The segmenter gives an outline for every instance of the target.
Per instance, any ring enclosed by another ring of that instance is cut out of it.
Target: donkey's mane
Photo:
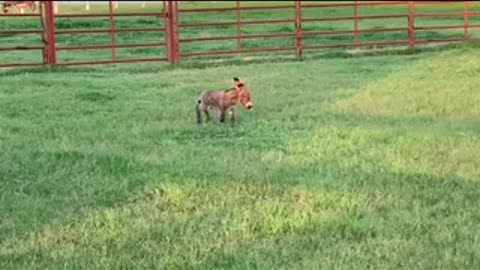
[[[231,91],[237,89],[234,87],[230,88],[229,88],[224,91],[226,92]],[[242,83],[240,83],[236,86],[238,87],[242,87],[245,85]]]

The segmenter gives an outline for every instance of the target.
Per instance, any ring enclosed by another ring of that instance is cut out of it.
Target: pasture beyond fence
[[[168,62],[176,65],[181,59],[193,57],[256,53],[290,52],[300,59],[304,51],[325,49],[380,46],[413,46],[430,43],[464,42],[472,39],[471,30],[480,29],[480,25],[471,20],[480,17],[480,12],[471,10],[469,1],[390,1],[310,2],[298,1],[279,3],[266,3],[259,5],[249,5],[241,1],[205,4],[199,8],[190,3],[180,4],[176,1],[164,1],[161,5],[153,6],[146,12],[117,12],[113,6],[113,1],[108,1],[108,8],[95,12],[72,12],[57,14],[52,1],[40,1],[38,9],[34,12],[21,14],[9,13],[0,14],[0,18],[3,22],[0,34],[0,67],[38,66],[45,65],[78,65],[147,62]],[[119,34],[140,32],[163,40],[152,42],[134,42],[126,43],[118,39]],[[60,57],[59,53],[68,51],[75,52],[89,52],[93,50],[108,50],[103,59],[96,54],[92,54],[92,59],[75,60],[71,57]],[[99,35],[103,34],[108,36],[108,42],[101,44],[72,44],[78,35]],[[142,48],[153,48],[162,49],[143,57],[120,57],[118,51],[124,49],[136,49],[141,52]],[[124,27],[115,20],[134,17],[151,22],[156,27]],[[199,45],[183,52],[182,48],[193,43],[211,43],[220,48],[229,42],[236,43],[234,48],[222,49],[201,50]],[[452,31],[462,32],[457,36],[423,37],[417,34],[426,31]],[[70,20],[94,20],[95,18],[105,20],[104,27],[98,27],[94,24],[80,23],[80,28],[72,27]],[[253,34],[245,29],[251,26],[282,26],[276,30]],[[14,24],[26,19],[39,21],[38,28],[19,29]],[[334,9],[350,10],[339,16],[325,16],[317,10]],[[308,25],[316,23],[333,23],[346,26],[344,29],[315,27]],[[252,12],[268,12],[269,19],[249,19],[248,14]],[[270,39],[287,40],[291,43],[276,42],[271,46],[260,46],[256,42]],[[436,18],[444,23],[433,25],[416,23],[419,19]],[[375,20],[384,22],[382,27],[360,27],[361,23]],[[422,6],[442,6],[441,10],[433,12],[424,12],[416,10]],[[377,33],[382,34],[382,40],[362,40],[363,35],[371,35]],[[210,35],[212,28],[228,29],[233,27],[234,31],[222,31],[220,35]],[[327,42],[311,37],[336,37],[347,36],[347,38],[331,39]],[[36,61],[32,61],[35,57],[22,57],[21,53],[28,51],[38,56]],[[405,33],[405,38],[393,38],[387,33]],[[4,38],[22,36],[21,40],[15,44]],[[39,36],[38,42],[27,42],[25,36]],[[385,13],[383,8],[397,7],[394,13]],[[393,19],[398,23],[394,27],[388,26]],[[247,47],[243,44],[247,41],[251,42]],[[378,12],[367,12],[368,8]],[[284,13],[275,15],[276,10]],[[2,53],[9,56],[3,58]],[[459,4],[463,10],[458,10]]]

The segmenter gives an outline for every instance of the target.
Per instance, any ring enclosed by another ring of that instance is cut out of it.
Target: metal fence
[[[38,45],[12,46],[0,44],[0,52],[37,51],[42,56],[41,61],[29,62],[2,63],[0,58],[0,67],[34,66],[45,65],[79,65],[148,62],[168,62],[176,65],[181,59],[191,57],[254,53],[291,52],[298,58],[302,57],[302,53],[307,50],[338,48],[403,45],[412,47],[418,44],[453,42],[463,42],[470,39],[469,31],[480,26],[469,22],[470,17],[480,16],[480,12],[469,11],[469,1],[377,1],[373,2],[357,1],[330,3],[319,2],[315,3],[306,3],[294,0],[292,4],[249,6],[242,6],[240,1],[236,1],[236,5],[232,7],[220,7],[188,9],[179,7],[178,1],[163,1],[162,9],[149,12],[122,13],[114,11],[112,1],[108,1],[108,12],[100,13],[81,13],[55,14],[53,1],[40,1],[38,12],[23,14],[0,13],[0,19],[11,17],[31,17],[40,19],[40,29],[28,29],[0,30],[0,42],[2,35],[41,35],[41,41]],[[100,45],[58,45],[57,40],[60,35],[98,34],[99,33],[110,34],[110,43]],[[58,61],[57,54],[62,51],[83,51],[98,49],[110,49],[109,60],[67,61]],[[109,18],[109,28],[59,29],[55,24],[65,18]],[[158,17],[159,27],[121,28],[115,26],[114,17]],[[143,32],[155,35],[162,34],[164,38],[163,42],[137,43],[118,43],[115,38],[116,34],[126,32]],[[187,43],[222,42],[231,40],[238,42],[236,48],[231,50],[219,50],[182,52],[181,47]],[[116,50],[124,48],[145,48],[148,47],[161,47],[165,51],[156,57],[120,59],[117,57]],[[195,29],[199,32],[206,28],[225,27],[225,26],[236,27],[236,34],[223,36],[182,37],[184,29]],[[242,40],[286,38],[295,40],[292,45],[263,48],[242,48]],[[243,14],[250,11],[272,11],[275,10],[291,10],[294,18],[280,18],[260,20],[251,20],[241,19]],[[250,25],[273,25],[276,24],[285,24],[293,26],[293,31],[256,34],[244,34],[241,28]],[[183,19],[194,14],[204,14],[209,12],[224,13],[229,12],[235,14],[235,20],[225,21],[183,22]],[[351,22],[353,27],[349,30],[311,31],[301,26],[313,22]],[[328,8],[351,8],[353,16],[303,17],[303,12],[312,9],[325,9]],[[417,32],[429,30],[450,30],[452,29],[463,30],[463,36],[454,38],[426,39],[415,38]],[[383,6],[404,6],[408,12],[399,14],[371,15],[359,15],[359,7],[381,7]],[[431,13],[416,13],[416,7],[422,5],[441,5],[446,3],[463,3],[463,12],[446,11]],[[390,32],[405,32],[408,38],[404,40],[387,40],[371,42],[361,42],[361,35],[368,33],[388,33]],[[454,17],[463,19],[463,24],[455,25],[416,26],[415,19],[428,17],[445,18]],[[360,29],[359,21],[378,20],[384,19],[406,19],[406,24],[402,27],[382,27]],[[342,35],[352,35],[351,42],[327,44],[304,44],[304,39],[308,37]]]

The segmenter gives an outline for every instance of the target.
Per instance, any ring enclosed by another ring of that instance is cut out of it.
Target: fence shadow
[[[322,51],[305,51],[303,58],[298,59],[291,53],[287,54],[283,53],[261,54],[252,55],[252,54],[239,55],[232,57],[204,57],[185,60],[175,66],[165,63],[147,63],[132,65],[118,64],[91,66],[59,66],[47,67],[49,66],[8,69],[0,72],[0,77],[7,76],[13,76],[28,73],[80,73],[97,72],[102,69],[121,71],[134,74],[137,73],[152,73],[177,69],[197,69],[237,65],[292,62],[313,61],[324,59],[340,59],[370,57],[399,56],[418,55],[459,49],[476,48],[480,48],[480,41],[475,40],[467,43],[454,43],[410,48],[406,47],[388,47],[366,48],[360,50],[348,49],[330,49]]]

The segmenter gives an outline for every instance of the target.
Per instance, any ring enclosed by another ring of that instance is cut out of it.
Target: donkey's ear
[[[234,85],[237,86],[242,83],[240,81],[236,76],[234,79],[233,77]]]

